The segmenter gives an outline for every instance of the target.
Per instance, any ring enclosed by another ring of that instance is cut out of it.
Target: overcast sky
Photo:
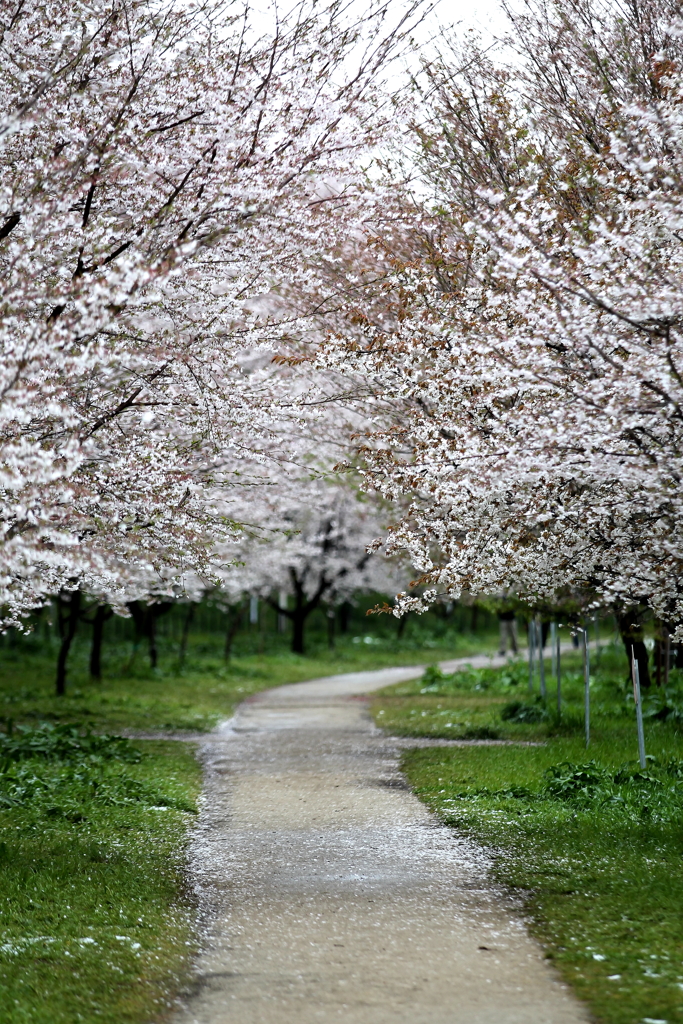
[[[508,27],[508,22],[501,9],[499,0],[441,0],[431,14],[418,29],[413,38],[428,49],[430,40],[437,38],[442,30],[453,27],[465,33],[469,29],[476,29],[481,35],[483,40],[503,35]],[[402,5],[401,0],[397,0],[396,7],[398,12]],[[520,5],[524,0],[516,0]]]
[[[443,0],[438,9],[438,17],[443,21],[461,21],[463,26],[478,28],[485,35],[501,31],[505,24],[505,19],[501,12],[498,0],[475,0],[471,3],[464,0]]]

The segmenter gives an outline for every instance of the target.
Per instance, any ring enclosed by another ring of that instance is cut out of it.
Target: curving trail
[[[467,1024],[587,1024],[589,1017],[547,965],[537,944],[529,938],[512,898],[490,881],[486,852],[439,824],[405,786],[397,770],[399,747],[416,743],[389,739],[374,728],[359,695],[420,674],[421,668],[398,668],[315,680],[265,691],[241,705],[234,718],[205,740],[202,752],[207,771],[205,804],[192,847],[193,879],[204,910],[203,950],[197,963],[195,987],[172,1020],[177,1024]],[[472,658],[441,664],[446,670],[481,660]]]

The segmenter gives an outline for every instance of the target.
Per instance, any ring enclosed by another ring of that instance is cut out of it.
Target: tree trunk
[[[294,654],[305,654],[304,637],[306,619],[311,612],[315,610],[329,588],[329,582],[322,574],[319,580],[317,589],[310,601],[306,599],[304,586],[305,572],[300,579],[294,567],[290,567],[289,571],[293,586],[294,594],[294,609],[283,607],[280,601],[276,603],[271,597],[267,598],[269,604],[281,614],[292,621],[292,638],[291,649]]]
[[[144,606],[138,601],[132,601],[127,605],[135,624],[137,637],[135,647],[139,639],[147,637],[151,669],[157,668],[156,622],[157,618],[168,611],[173,607],[173,602],[160,602]]]
[[[230,662],[233,641],[241,623],[246,609],[249,602],[241,602],[233,612],[228,611],[225,639],[224,658],[226,662]]]
[[[651,681],[649,669],[649,659],[647,649],[643,641],[634,641],[628,643],[627,652],[630,664],[631,656],[631,648],[633,651],[633,655],[638,665],[640,686],[644,689],[651,687]]]
[[[397,638],[400,639],[402,638],[407,622],[409,613],[405,613],[400,617],[398,621]]]
[[[617,616],[618,626],[629,664],[629,680],[631,676],[630,668],[632,655],[638,664],[640,686],[644,689],[650,688],[651,683],[649,665],[648,652],[642,637],[642,624],[636,620],[636,613],[632,610]]]
[[[293,625],[291,650],[294,653],[303,655],[305,653],[304,640],[304,635],[306,616],[306,610],[299,604],[294,610],[292,617],[292,625]]]
[[[328,647],[331,651],[335,646],[335,636],[336,610],[332,607],[327,608],[327,631]]]
[[[347,634],[349,629],[351,606],[350,602],[344,601],[339,608],[339,629],[342,634]]]
[[[190,603],[187,610],[183,624],[179,650],[179,663],[182,668],[185,661],[190,630],[195,612],[195,603]],[[155,668],[156,661],[153,666]],[[156,658],[156,650],[155,655]]]
[[[472,633],[477,633],[479,614],[479,607],[476,602],[472,604],[471,621],[471,629]]]
[[[59,651],[57,663],[56,696],[64,696],[66,692],[66,670],[68,655],[79,622],[81,594],[80,590],[71,592],[70,599],[70,610]],[[60,604],[64,599],[60,597]]]
[[[140,601],[130,601],[127,605],[133,619],[138,636],[141,637],[145,635],[145,610]]]
[[[127,602],[127,607],[130,612],[134,622],[135,628],[135,638],[133,644],[133,649],[130,657],[123,670],[125,674],[131,671],[138,651],[140,641],[145,634],[144,623],[144,612],[141,604],[137,601]]]
[[[156,616],[153,612],[153,608],[149,607],[147,612],[148,632],[148,640],[150,664],[152,669],[156,669],[158,659],[156,641]]]
[[[660,620],[656,620],[655,625],[655,641],[654,645],[653,658],[655,670],[655,682],[658,687],[665,685],[668,680],[669,643],[668,640],[669,632],[668,625]]]
[[[676,643],[674,646],[673,665],[672,667],[679,669],[683,669],[683,643]]]
[[[544,650],[547,644],[547,640],[550,627],[550,620],[546,619],[542,619],[541,624],[541,649]]]
[[[103,637],[103,630],[106,619],[110,617],[111,613],[105,605],[99,605],[96,610],[92,621],[93,629],[89,668],[91,678],[98,681],[101,680],[101,653]]]

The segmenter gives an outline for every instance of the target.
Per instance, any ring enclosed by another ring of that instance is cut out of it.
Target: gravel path
[[[390,1024],[585,1024],[590,1019],[546,963],[538,946],[528,936],[513,899],[489,880],[487,853],[439,824],[406,787],[397,769],[399,743],[375,730],[360,695],[421,673],[415,668],[353,674],[280,687],[245,701],[231,720],[205,740],[202,751],[207,771],[205,803],[193,845],[194,881],[204,910],[203,950],[197,964],[194,990],[174,1017],[174,1024]]]

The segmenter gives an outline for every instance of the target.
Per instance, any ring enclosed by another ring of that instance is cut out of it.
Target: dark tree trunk
[[[156,642],[156,615],[153,614],[152,608],[148,608],[148,642],[150,665],[151,669],[156,669],[158,658]]]
[[[329,607],[327,611],[327,631],[328,647],[331,651],[335,646],[335,636],[336,614],[334,607]]]
[[[295,592],[295,604],[293,609],[282,609],[279,604],[271,599],[267,599],[269,603],[279,614],[284,616],[292,622],[292,634],[291,649],[292,653],[305,654],[304,638],[306,617],[317,606],[318,598],[313,602],[305,602],[303,588],[297,585]]]
[[[657,620],[655,624],[655,639],[653,657],[655,672],[655,682],[658,687],[668,683],[669,653],[669,625],[661,621]]]
[[[306,619],[309,613],[318,605],[322,592],[320,588],[315,599],[307,602],[304,591],[304,580],[299,578],[294,570],[290,569],[290,575],[292,580],[294,592],[294,607],[290,615],[292,622],[292,641],[291,648],[292,652],[301,655],[305,654],[304,636]]]
[[[629,664],[629,680],[631,672],[630,668],[632,656],[638,664],[639,679],[641,688],[646,689],[651,685],[648,654],[642,635],[642,625],[637,619],[637,612],[633,610],[617,616],[618,626]]]
[[[317,608],[321,600],[330,588],[330,582],[322,575],[319,580],[316,591],[310,599],[306,599],[304,586],[306,573],[299,577],[295,569],[290,567],[290,572],[294,593],[294,609],[283,609],[271,598],[267,599],[271,607],[291,620],[293,625],[291,649],[294,654],[305,654],[304,635],[306,621],[311,612]]]
[[[304,636],[306,613],[304,607],[300,606],[293,610],[292,621],[293,626],[291,650],[294,653],[303,655],[305,653]]]
[[[630,664],[631,658],[631,648],[633,651],[633,655],[638,665],[640,686],[644,689],[651,687],[651,681],[649,669],[649,659],[647,649],[643,641],[634,641],[627,646],[627,652]]]
[[[77,590],[70,593],[69,615],[65,625],[57,661],[56,696],[64,696],[66,692],[66,669],[69,651],[79,623],[81,595]],[[60,604],[66,604],[63,597],[60,597]]]
[[[95,680],[101,680],[101,655],[103,636],[104,623],[112,614],[110,610],[104,605],[99,605],[96,610],[92,622],[93,629],[89,668],[91,678]]]
[[[186,657],[189,634],[194,616],[195,612],[195,603],[190,603],[187,610],[183,624],[179,650],[179,663],[181,667],[184,663]],[[153,666],[153,668],[156,664],[156,659]],[[151,656],[151,647],[150,649],[150,658]],[[156,650],[155,657],[156,658]]]
[[[477,603],[472,604],[471,621],[471,629],[472,633],[477,633],[479,614],[479,607]]]
[[[349,629],[351,606],[350,602],[343,602],[339,609],[339,629],[342,634],[347,634]]]
[[[245,611],[249,604],[248,600],[238,605],[236,609],[228,611],[225,639],[224,658],[226,662],[230,662],[233,641],[242,621]]]
[[[655,638],[653,653],[654,679],[656,687],[661,687],[663,683],[664,667],[664,654],[663,645],[659,639]]]
[[[138,636],[141,637],[146,635],[145,621],[145,607],[138,601],[130,601],[127,606],[133,619]]]
[[[683,669],[683,643],[676,643],[674,646],[673,663],[672,667],[679,669]]]
[[[405,613],[399,618],[398,623],[397,635],[398,639],[401,639],[404,633],[408,618],[409,613]]]
[[[541,646],[544,651],[547,644],[547,640],[550,627],[550,620],[543,619],[541,623]]]
[[[140,601],[132,601],[127,605],[135,624],[138,639],[147,638],[151,668],[157,668],[156,625],[157,618],[168,611],[173,606],[173,602],[161,602],[144,606]]]
[[[135,638],[132,651],[131,656],[124,668],[124,673],[128,673],[131,670],[136,657],[140,641],[145,635],[144,609],[141,603],[137,601],[128,602],[127,607],[133,619],[135,627]]]

